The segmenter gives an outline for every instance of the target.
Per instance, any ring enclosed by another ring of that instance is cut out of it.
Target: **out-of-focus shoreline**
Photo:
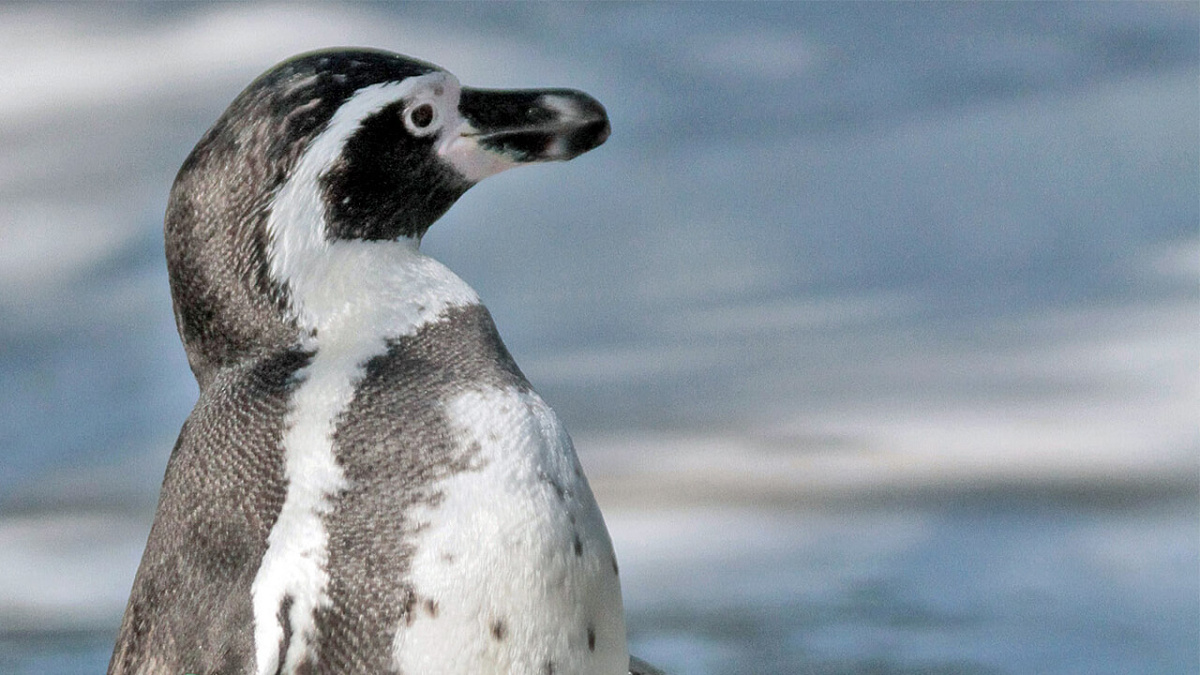
[[[678,673],[733,673],[752,662],[760,674],[791,674],[801,662],[822,673],[935,672],[975,673],[1078,672],[1079,666],[1103,675],[1186,673],[1197,652],[1185,637],[1198,627],[1195,566],[1200,559],[1200,534],[1195,529],[1196,495],[1167,497],[1169,491],[1123,492],[1100,508],[1086,500],[1073,507],[1029,497],[1026,491],[974,495],[980,502],[924,499],[907,503],[835,500],[806,506],[746,500],[741,503],[661,502],[653,506],[616,502],[614,492],[599,492],[618,555],[633,652]],[[0,673],[73,673],[99,671],[106,663],[151,514],[126,510],[113,513],[45,513],[0,517],[0,565],[17,574],[0,581]],[[14,565],[14,551],[25,551],[21,567]],[[1075,500],[1069,493],[1052,494],[1052,499]],[[1130,639],[1112,642],[1114,630]]]

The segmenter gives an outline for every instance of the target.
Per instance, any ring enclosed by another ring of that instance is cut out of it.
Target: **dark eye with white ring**
[[[404,117],[405,123],[410,132],[416,135],[424,135],[431,132],[435,126],[438,117],[436,108],[430,103],[425,102],[414,106],[406,110]]]

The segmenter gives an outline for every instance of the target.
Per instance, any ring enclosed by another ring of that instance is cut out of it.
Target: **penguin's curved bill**
[[[461,91],[458,112],[464,123],[460,130],[461,139],[471,141],[475,151],[467,177],[477,179],[517,165],[537,162],[569,160],[601,145],[610,135],[610,125],[604,107],[592,97],[580,91],[564,89],[526,90],[489,90],[464,87]],[[464,169],[459,156],[454,163]]]

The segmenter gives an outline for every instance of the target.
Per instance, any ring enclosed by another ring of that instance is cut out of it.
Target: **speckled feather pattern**
[[[283,500],[284,488],[281,445],[282,421],[295,385],[294,374],[308,363],[309,354],[286,351],[236,368],[222,369],[203,390],[194,411],[184,425],[169,462],[157,513],[134,584],[110,667],[111,673],[242,673],[253,659],[251,626],[250,587]]]

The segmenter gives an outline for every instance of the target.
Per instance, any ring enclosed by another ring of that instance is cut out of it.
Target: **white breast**
[[[552,410],[535,394],[508,388],[467,392],[444,404],[458,441],[468,448],[477,447],[473,467],[436,485],[443,498],[413,514],[419,529],[410,577],[418,597],[414,612],[398,629],[393,651],[395,664],[402,672],[429,675],[477,675],[483,673],[528,673],[536,675],[624,675],[628,662],[621,596],[611,544],[598,507],[580,469],[571,441]]]

